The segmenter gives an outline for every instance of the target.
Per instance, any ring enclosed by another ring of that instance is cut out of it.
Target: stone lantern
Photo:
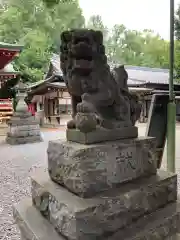
[[[23,113],[21,114],[26,113],[28,112],[28,107],[26,103],[25,102],[25,98],[27,95],[27,86],[22,82],[20,82],[17,87],[18,91],[17,96],[18,102],[16,108],[16,112]]]
[[[42,140],[41,132],[40,131],[40,127],[38,123],[34,118],[30,112],[28,111],[28,107],[26,103],[25,102],[25,98],[27,95],[27,87],[24,83],[20,81],[17,87],[18,91],[17,96],[18,102],[16,108],[16,110],[8,123],[9,127],[7,133],[6,142],[12,145],[18,144],[22,144],[36,142],[41,142]]]

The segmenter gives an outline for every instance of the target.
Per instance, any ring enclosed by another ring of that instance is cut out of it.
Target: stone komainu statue
[[[105,48],[103,44],[103,36],[101,32],[93,30],[81,29],[77,30],[66,31],[61,34],[60,58],[64,79],[72,99],[72,115],[73,119],[68,123],[68,128],[78,128],[85,132],[92,131],[97,127],[101,127],[110,129],[133,126],[140,115],[140,106],[137,97],[130,94],[127,84],[128,75],[123,66],[115,67],[111,73],[105,53]]]

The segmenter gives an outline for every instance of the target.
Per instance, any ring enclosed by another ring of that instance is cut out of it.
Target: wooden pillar
[[[50,112],[50,116],[54,115],[53,114],[53,99],[49,99]]]
[[[59,103],[60,93],[60,89],[57,89],[57,117],[56,118],[59,125],[60,123],[60,114]]]

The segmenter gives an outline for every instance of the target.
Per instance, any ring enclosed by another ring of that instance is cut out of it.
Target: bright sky
[[[139,30],[147,29],[151,29],[160,34],[164,39],[169,39],[169,24],[170,0],[79,0],[80,5],[83,10],[84,15],[87,21],[90,16],[95,14],[101,15],[104,23],[109,27],[113,26],[115,24],[124,24],[127,28]],[[176,9],[179,2],[180,4],[180,0],[175,0],[175,7]]]

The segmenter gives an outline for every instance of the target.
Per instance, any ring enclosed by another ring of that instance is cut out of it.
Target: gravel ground
[[[20,239],[19,231],[14,223],[12,216],[12,205],[20,200],[26,196],[30,196],[30,180],[29,175],[37,168],[42,167],[46,168],[47,164],[47,159],[46,152],[49,140],[53,140],[65,137],[65,133],[61,131],[57,130],[58,131],[43,132],[44,142],[40,143],[29,144],[16,146],[11,146],[3,143],[3,137],[1,137],[0,150],[0,213],[0,240],[16,240]]]
[[[0,137],[0,183],[0,240],[16,240],[20,239],[20,237],[18,229],[14,222],[12,215],[12,205],[20,200],[26,196],[30,196],[30,179],[29,177],[34,170],[38,168],[42,167],[46,168],[47,164],[47,156],[46,152],[49,140],[53,140],[61,138],[65,138],[65,132],[61,130],[43,132],[44,142],[40,143],[29,144],[16,146],[11,146],[3,143],[3,136]],[[176,151],[177,161],[177,172],[180,172],[180,148],[177,147]],[[139,128],[139,135],[145,135],[145,125],[141,125]],[[180,127],[177,127],[177,144],[180,139]],[[166,167],[166,152],[164,156],[163,166]]]

